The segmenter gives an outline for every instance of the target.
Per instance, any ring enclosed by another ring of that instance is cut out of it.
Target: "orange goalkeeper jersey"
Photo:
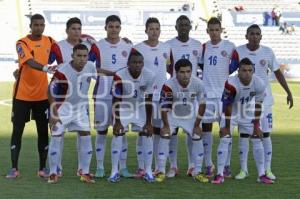
[[[26,63],[29,59],[33,59],[37,62],[43,65],[47,65],[49,57],[51,46],[54,42],[52,38],[47,36],[43,36],[40,40],[35,41],[30,39],[29,35],[17,41],[16,48],[18,56],[19,66],[19,77],[14,86],[14,93],[13,98],[26,101],[39,101],[48,99],[47,95],[48,81],[47,75],[45,72],[36,70],[32,68],[28,65]]]

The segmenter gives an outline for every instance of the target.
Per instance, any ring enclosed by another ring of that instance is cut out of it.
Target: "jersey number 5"
[[[112,54],[112,64],[115,64],[117,62],[116,55],[117,54]]]

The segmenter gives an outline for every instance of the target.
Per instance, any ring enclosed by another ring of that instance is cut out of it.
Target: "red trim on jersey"
[[[58,71],[57,70],[54,74],[52,79],[49,85],[50,92],[53,97],[57,103],[56,105],[58,110],[58,108],[63,104],[64,100],[65,101],[69,86],[68,83],[66,76],[62,73]]]
[[[228,89],[229,90],[231,94],[235,95],[236,93],[236,88],[232,85],[227,82],[229,81],[226,81],[225,84],[225,89]]]
[[[57,43],[53,43],[51,46],[49,61],[49,64],[52,64],[56,59],[57,64],[59,64],[63,63],[63,58],[62,53],[58,44]]]
[[[168,86],[164,84],[162,88],[161,93],[160,102],[161,108],[171,109],[172,108],[173,98],[173,94],[172,89]]]
[[[228,81],[225,82],[224,91],[222,97],[223,106],[225,106],[233,103],[234,101],[234,99],[236,95],[236,88],[232,85],[228,83]]]
[[[96,66],[98,69],[101,68],[101,59],[100,50],[97,46],[96,44],[92,44],[91,48],[89,53],[91,54],[92,58],[91,57],[92,61],[96,61]]]
[[[237,51],[235,49],[232,54],[229,66],[229,74],[230,74],[237,70],[237,69],[239,65],[239,55]]]
[[[112,94],[115,97],[122,98],[123,92],[123,88],[122,81],[121,77],[116,74],[113,79]]]

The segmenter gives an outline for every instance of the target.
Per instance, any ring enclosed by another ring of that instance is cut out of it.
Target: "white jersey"
[[[97,46],[100,51],[100,63],[96,65],[102,69],[103,69],[115,72],[127,66],[128,57],[130,53],[132,46],[133,45],[126,43],[124,40],[120,39],[119,43],[113,44],[109,43],[106,39],[101,39],[97,44]],[[113,77],[114,76],[100,76],[97,80],[94,90],[94,96],[98,99],[112,100],[111,89]]]
[[[232,112],[232,116],[231,118],[235,121],[239,123],[247,123],[251,122],[254,118],[255,102],[263,102],[265,95],[265,90],[266,86],[262,80],[257,76],[253,75],[252,79],[249,85],[243,85],[240,81],[238,75],[233,75],[235,76],[230,76],[226,82],[223,94],[222,101],[224,105],[233,104]]]
[[[64,63],[60,65],[60,66],[53,76],[52,80],[50,84],[50,91],[52,92],[52,96],[54,97],[56,102],[61,104],[58,104],[59,108],[63,107],[69,109],[76,109],[80,105],[84,105],[88,106],[88,92],[90,84],[91,78],[97,78],[97,73],[95,67],[93,63],[88,61],[84,68],[79,72],[72,67],[70,63]]]
[[[167,80],[163,86],[162,91],[160,103],[162,108],[168,108],[172,110],[172,112],[168,112],[168,114],[171,114],[172,118],[184,119],[188,119],[195,118],[198,112],[198,108],[195,108],[196,104],[200,103],[201,102],[205,102],[205,98],[204,89],[202,82],[198,77],[192,76],[189,83],[185,88],[180,85],[176,77],[172,77],[171,79]],[[197,101],[198,103],[194,103]]]
[[[154,74],[150,71],[145,68],[143,68],[141,73],[139,77],[136,79],[133,78],[129,72],[129,68],[124,68],[117,72],[113,80],[112,92],[113,96],[120,98],[121,98],[122,102],[121,103],[121,108],[125,108],[127,109],[131,108],[132,109],[127,111],[134,111],[138,109],[145,100],[145,96],[148,94],[152,94],[153,92],[153,88]]]
[[[192,64],[192,74],[196,76],[197,76],[197,70],[199,62],[202,52],[202,47],[201,42],[191,38],[186,42],[183,42],[179,41],[176,37],[172,39],[167,41],[171,48],[171,58],[173,75],[174,77],[176,73],[175,70],[175,63],[180,59],[188,59]]]
[[[218,44],[214,45],[209,41],[203,44],[203,52],[201,60],[203,64],[203,82],[205,89],[207,93],[207,98],[217,98],[221,99],[225,81],[226,81],[230,73],[230,63],[235,46],[233,43],[227,40],[221,40]]]
[[[69,62],[72,60],[73,47],[75,47],[71,44],[65,39],[53,44],[52,44],[49,57],[49,64],[51,64],[55,61],[59,64]],[[94,50],[96,46],[93,44],[89,44],[91,45],[84,44],[88,47],[89,51],[93,51],[93,48]]]
[[[149,46],[144,42],[140,42],[142,43],[137,44],[134,48],[142,54],[144,58],[144,67],[154,73],[155,77],[155,79],[153,85],[153,101],[158,101],[160,97],[160,93],[162,86],[167,79],[167,73],[166,69],[170,58],[170,48],[168,44],[161,42],[158,43],[157,46],[153,47]]]
[[[280,68],[280,66],[272,50],[268,47],[260,45],[258,49],[254,51],[250,51],[247,47],[246,45],[242,45],[238,47],[237,46],[236,51],[238,55],[238,59],[240,60],[247,57],[251,60],[254,65],[255,71],[254,71],[256,75],[262,79],[267,86],[266,89],[266,98],[264,102],[264,105],[273,105],[274,101],[272,96],[271,87],[269,81],[268,75],[269,69],[272,73]]]

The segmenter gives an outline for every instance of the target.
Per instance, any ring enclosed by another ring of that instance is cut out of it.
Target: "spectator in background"
[[[289,34],[289,31],[288,26],[286,22],[284,22],[281,26],[280,24],[279,30],[282,31],[282,34]]]
[[[269,24],[269,20],[271,17],[269,12],[265,12],[263,13],[264,19],[263,26],[268,26]],[[273,23],[273,18],[272,21]]]
[[[295,26],[293,23],[292,25],[288,25],[287,22],[284,22],[279,28],[280,31],[282,31],[282,34],[291,34],[295,32]]]
[[[240,12],[240,11],[244,11],[244,9],[242,5],[239,5],[234,7],[235,11]]]
[[[288,27],[290,34],[294,34],[293,33],[295,34],[295,25],[293,23],[292,25]]]
[[[187,4],[183,4],[182,9],[182,11],[190,11],[190,5],[186,3]]]
[[[276,23],[276,19],[275,8],[273,8],[271,12],[272,24],[273,27]]]
[[[275,25],[278,26],[279,26],[280,22],[280,19],[282,15],[281,9],[280,11],[279,7],[278,7],[274,9],[275,15]]]

